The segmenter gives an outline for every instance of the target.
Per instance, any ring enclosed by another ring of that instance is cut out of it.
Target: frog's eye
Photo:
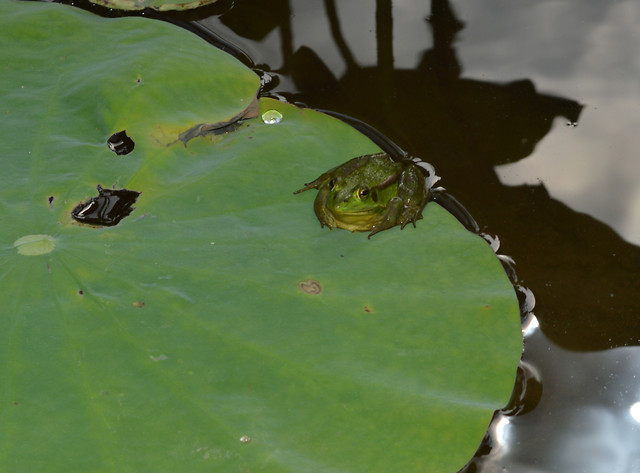
[[[332,179],[329,181],[329,185],[330,189],[333,189],[335,185],[335,181],[336,180]]]
[[[358,197],[362,200],[366,199],[369,194],[369,190],[366,188],[360,188],[358,191]]]

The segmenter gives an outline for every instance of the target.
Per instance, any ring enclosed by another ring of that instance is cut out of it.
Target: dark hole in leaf
[[[99,184],[97,188],[99,195],[79,204],[72,210],[71,215],[78,222],[92,225],[105,226],[114,226],[131,213],[134,209],[132,206],[136,201],[140,193],[135,191],[124,189],[103,189]]]
[[[83,290],[78,290],[78,295],[82,295],[80,296],[84,295],[84,294]]]
[[[135,144],[133,140],[127,135],[125,130],[115,133],[109,137],[107,141],[108,147],[118,155],[124,155],[130,153],[134,148]]]
[[[50,207],[52,207],[52,204],[55,198],[52,194],[51,196],[48,197],[48,202]]]

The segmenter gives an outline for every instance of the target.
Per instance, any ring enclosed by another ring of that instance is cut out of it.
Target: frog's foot
[[[373,226],[371,232],[368,236],[369,240],[374,235],[382,231],[393,227],[401,223],[399,219],[403,216],[401,214],[403,211],[404,205],[403,200],[396,196],[391,199],[387,208],[387,211],[381,221]]]
[[[380,225],[375,226],[369,234],[367,239],[371,239],[372,236],[395,225],[383,226],[382,224],[378,224]]]
[[[338,226],[338,223],[335,218],[333,214],[329,211],[326,208],[320,201],[322,199],[316,199],[316,202],[314,204],[314,210],[317,218],[320,223],[322,228],[327,227],[332,230]],[[321,193],[317,194],[320,196]]]
[[[295,191],[294,190],[294,194],[298,194],[305,191],[312,189],[319,189],[331,180],[331,176],[327,173],[323,173],[323,174],[313,181],[309,182],[310,183],[305,183],[304,187],[303,187]]]
[[[303,187],[295,191],[294,190],[294,194],[298,194],[305,191],[309,190],[313,188],[317,188],[318,185],[316,181],[311,181],[313,182],[307,183]]]
[[[422,213],[422,208],[416,205],[410,205],[404,207],[403,211],[398,220],[398,223],[401,227],[401,229],[405,229],[403,228],[410,223],[413,224],[414,228],[416,227],[416,221],[423,218]]]
[[[331,230],[337,226],[336,220],[331,212],[326,208],[325,203],[329,190],[326,188],[322,188],[318,193],[314,201],[314,212],[322,227],[327,226]]]
[[[333,230],[335,227],[335,225],[333,225],[327,222],[320,220],[321,228],[324,228],[325,226],[330,229],[328,230]]]
[[[416,221],[423,218],[421,210],[416,211],[418,212],[413,212],[409,213],[405,212],[402,216],[398,223],[401,227],[401,229],[405,229],[403,228],[410,223],[416,228]]]
[[[335,221],[332,217],[328,218],[327,219],[328,215],[326,214],[322,216],[317,216],[322,228],[326,227],[325,226],[329,228],[329,230],[333,230],[337,226]]]

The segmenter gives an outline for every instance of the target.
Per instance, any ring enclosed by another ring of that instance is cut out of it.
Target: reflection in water
[[[509,18],[501,23],[500,34],[495,34],[497,21],[482,12],[487,8],[487,2],[458,2],[457,6],[462,17],[476,19],[464,36],[469,39],[460,52],[467,72],[475,77],[486,76],[507,80],[513,77],[514,71],[520,76],[535,77],[539,89],[560,91],[578,98],[587,108],[577,129],[562,129],[545,140],[539,152],[527,160],[497,171],[508,185],[533,184],[542,179],[552,196],[561,200],[575,210],[586,212],[612,226],[628,241],[640,244],[640,214],[635,206],[635,195],[640,195],[640,186],[636,176],[640,175],[640,160],[636,159],[637,151],[636,124],[640,122],[640,90],[637,78],[640,71],[640,58],[637,53],[640,42],[640,32],[637,27],[640,4],[634,0],[620,0],[613,2],[538,1],[524,5],[521,0],[500,3],[500,18]],[[540,34],[540,25],[544,25],[544,34]]]
[[[624,347],[601,352],[579,353],[563,349],[547,339],[540,330],[530,332],[525,341],[525,353],[530,350],[536,353],[535,363],[544,381],[544,395],[535,410],[518,416],[498,416],[489,433],[497,445],[490,454],[475,460],[476,471],[483,472],[505,471],[523,473],[553,472],[626,473],[640,471],[640,418],[633,418],[640,401],[640,385],[628,381],[640,379],[640,347]]]

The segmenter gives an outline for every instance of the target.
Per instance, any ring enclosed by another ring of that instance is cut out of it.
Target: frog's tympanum
[[[379,153],[357,157],[324,173],[314,180],[295,192],[295,194],[314,188],[319,190],[314,203],[314,210],[322,226],[336,227],[352,231],[371,231],[368,237],[399,224],[402,228],[409,223],[415,224],[416,220],[421,219],[421,214],[430,197],[430,189],[427,185],[425,170],[410,159],[395,161],[385,153]]]

